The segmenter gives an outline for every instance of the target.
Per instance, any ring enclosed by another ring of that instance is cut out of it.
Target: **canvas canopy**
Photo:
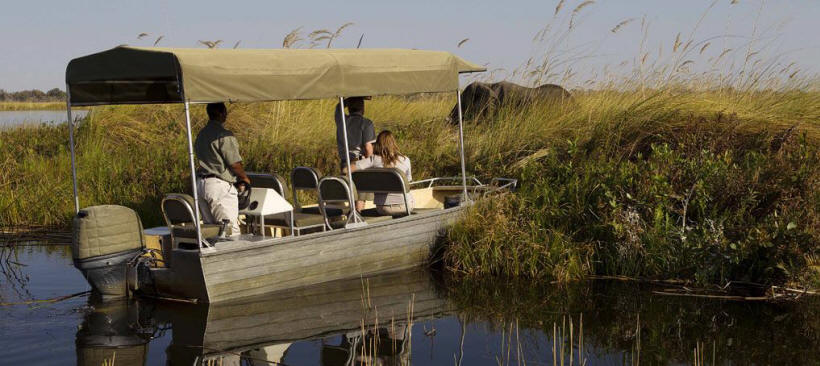
[[[391,49],[190,49],[118,47],[107,51],[78,58],[71,61],[66,69],[66,81],[69,88],[71,105],[178,103],[187,100],[193,103],[228,101],[242,102],[328,98],[341,96],[400,95],[428,92],[457,91],[459,73],[484,72],[485,68],[466,61],[448,52],[436,51]]]

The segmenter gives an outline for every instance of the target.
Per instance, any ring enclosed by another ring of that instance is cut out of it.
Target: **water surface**
[[[540,365],[565,364],[578,364],[579,356],[587,365],[656,364],[692,364],[696,358],[710,364],[819,364],[820,304],[814,300],[782,303],[734,302],[653,295],[654,287],[620,282],[596,281],[562,287],[498,281],[453,284],[427,272],[413,271],[342,281],[209,306],[141,300],[101,303],[86,295],[54,303],[38,303],[0,306],[0,360],[5,364],[100,365],[115,358],[115,365],[198,364],[247,365],[275,364],[298,365],[402,364],[427,365]],[[89,286],[71,264],[70,251],[66,246],[24,246],[13,249],[0,247],[0,302],[9,303],[73,294],[87,290]]]
[[[4,128],[22,125],[57,124],[62,123],[67,121],[67,112],[64,110],[24,110],[20,111],[0,111],[0,128]],[[87,114],[89,110],[78,110],[72,109],[73,118],[78,119],[84,118]]]

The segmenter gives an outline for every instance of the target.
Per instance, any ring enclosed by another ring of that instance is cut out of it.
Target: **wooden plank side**
[[[298,257],[294,259],[277,259],[277,256],[267,257],[258,256],[235,261],[228,265],[223,264],[222,270],[216,271],[206,270],[209,285],[214,285],[229,281],[233,281],[295,269],[308,269],[313,266],[325,263],[334,267],[336,262],[349,258],[357,258],[363,263],[389,259],[390,255],[399,255],[403,253],[387,254],[383,252],[397,249],[406,250],[408,254],[420,254],[422,263],[426,258],[426,254],[429,250],[429,244],[434,238],[435,232],[410,232],[391,240],[373,241],[366,245],[362,245],[360,241],[355,239],[321,245],[317,244],[308,248]],[[279,256],[278,258],[286,258],[286,256]]]
[[[399,226],[417,221],[432,220],[442,222],[442,227],[450,225],[457,217],[463,213],[464,207],[455,207],[446,210],[438,211],[434,211],[402,218],[378,223],[358,228],[333,230],[325,232],[314,233],[301,236],[282,238],[273,238],[266,240],[249,242],[221,243],[216,246],[218,250],[211,252],[203,252],[202,257],[209,261],[230,260],[230,254],[234,254],[244,252],[248,253],[253,252],[261,248],[278,245],[283,246],[298,243],[311,242],[319,240],[323,238],[369,230],[381,230],[385,232],[389,231],[391,226]]]
[[[310,256],[321,255],[337,255],[339,251],[355,250],[359,251],[388,245],[392,240],[377,239],[377,235],[368,234],[339,238],[335,240],[324,240],[301,246],[283,246],[259,251],[251,255],[239,256],[230,261],[206,262],[206,276],[217,275],[223,272],[234,270],[240,262],[245,265],[251,265],[278,263],[286,261],[298,261]],[[408,234],[415,236],[423,231],[416,231],[402,230],[393,232],[390,239],[401,240]]]
[[[229,281],[239,279],[232,277],[231,272],[235,275],[251,277],[299,265],[311,265],[319,261],[330,260],[352,256],[370,255],[379,251],[407,244],[417,245],[420,250],[426,250],[437,234],[437,228],[429,226],[412,226],[391,231],[390,239],[385,239],[383,233],[364,233],[338,240],[326,240],[299,248],[289,247],[279,247],[249,256],[238,257],[231,261],[206,262],[204,269],[209,282],[216,283],[217,278]]]
[[[449,212],[451,213],[411,219],[413,220],[400,219],[375,224],[355,229],[341,229],[325,232],[309,234],[303,236],[272,239],[258,242],[221,243],[217,245],[217,250],[211,253],[203,253],[203,262],[210,264],[221,262],[229,262],[250,256],[263,255],[275,251],[282,251],[288,249],[301,252],[305,247],[314,245],[318,243],[338,241],[342,238],[347,238],[370,234],[376,232],[383,236],[390,234],[402,227],[412,227],[416,225],[427,225],[431,223],[437,223],[439,229],[449,225],[457,216],[460,212]],[[290,255],[290,252],[284,251],[278,255]]]
[[[420,265],[428,259],[430,247],[435,241],[443,222],[432,217],[424,220],[412,220],[400,225],[392,225],[388,235],[382,230],[358,230],[325,237],[298,245],[272,245],[246,253],[232,252],[225,256],[202,257],[204,272],[211,302],[215,302],[334,280],[409,268]]]
[[[428,259],[430,248],[443,228],[449,226],[463,211],[462,207],[412,216],[352,229],[345,229],[296,237],[280,238],[250,242],[219,243],[213,251],[197,253],[197,273],[200,277],[196,291],[180,289],[184,284],[177,279],[163,278],[157,282],[169,281],[166,286],[157,284],[169,296],[176,296],[184,293],[185,297],[198,297],[201,301],[215,302],[256,295],[279,290],[310,285],[334,280],[406,269],[421,265]],[[172,268],[174,274],[180,275],[180,268]]]
[[[403,248],[397,248],[390,251],[389,256],[375,262],[363,262],[361,258],[347,258],[336,261],[332,267],[322,266],[296,267],[289,271],[273,273],[241,280],[208,286],[208,292],[213,302],[233,298],[262,294],[268,292],[320,283],[338,279],[356,277],[407,269],[417,267],[426,257],[426,252],[414,255]]]

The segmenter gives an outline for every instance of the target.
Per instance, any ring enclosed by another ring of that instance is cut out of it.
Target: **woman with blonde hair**
[[[378,134],[374,148],[374,155],[355,162],[353,166],[352,170],[357,170],[371,168],[395,168],[403,173],[407,184],[412,180],[410,159],[401,153],[395,138],[391,131],[385,130]],[[376,193],[374,199],[374,203],[380,215],[401,215],[406,213],[403,194],[393,193]],[[412,195],[408,195],[408,202],[411,212],[414,208],[414,201]]]

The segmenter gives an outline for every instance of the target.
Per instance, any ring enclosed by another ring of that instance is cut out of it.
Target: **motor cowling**
[[[143,227],[138,215],[130,208],[114,205],[90,206],[79,211],[73,220],[73,232],[72,251],[75,267],[81,271],[94,290],[100,293],[104,299],[118,298],[127,296],[126,269],[129,261],[139,255],[144,247]]]

